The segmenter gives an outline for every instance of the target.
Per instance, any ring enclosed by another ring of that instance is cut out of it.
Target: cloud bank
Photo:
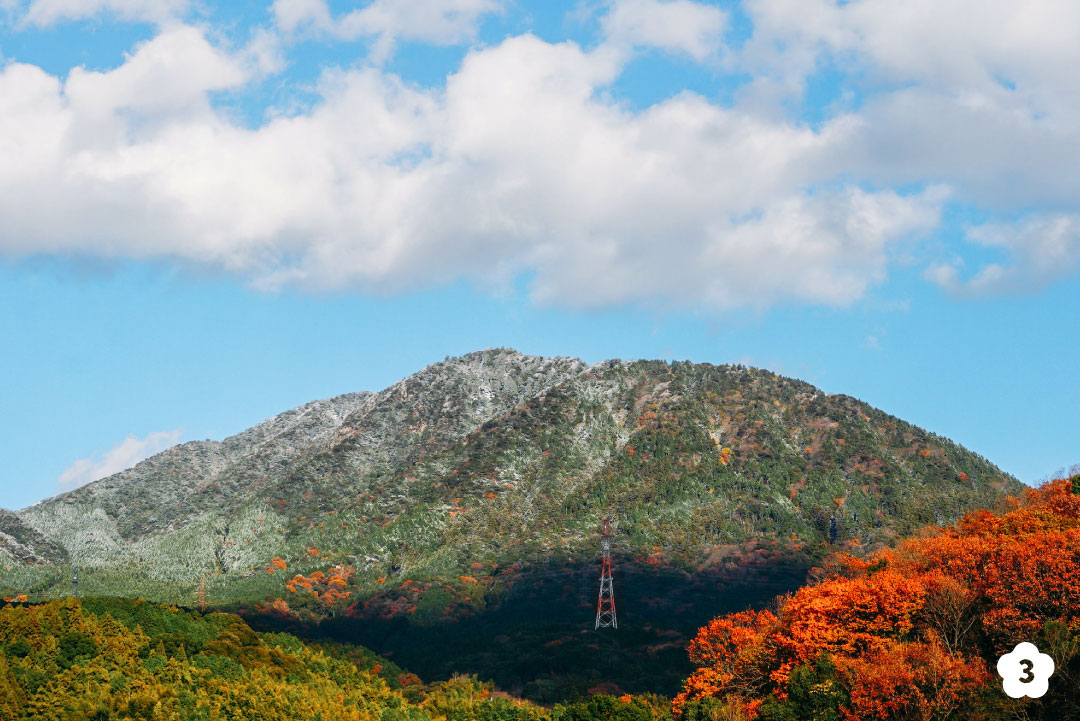
[[[323,0],[276,0],[271,9],[275,29],[255,48],[223,49],[197,27],[172,22],[106,73],[75,69],[62,79],[29,64],[8,61],[0,73],[0,198],[0,252],[10,257],[44,254],[171,260],[233,272],[262,288],[347,289],[370,293],[400,292],[465,278],[483,287],[502,288],[524,273],[537,302],[574,307],[646,304],[722,309],[796,303],[849,306],[886,278],[892,262],[941,226],[942,207],[956,200],[1019,219],[971,231],[970,242],[1000,247],[1012,261],[979,269],[965,282],[954,264],[937,259],[925,276],[954,292],[992,292],[1041,286],[1076,268],[1080,178],[1071,166],[1080,149],[1080,48],[1080,5],[1040,0],[1028,3],[913,0],[902,4],[873,0],[842,4],[809,0],[794,15],[782,0],[749,0],[742,5],[754,30],[741,46],[724,46],[729,16],[714,6],[682,0],[623,0],[607,5],[595,47],[549,42],[526,33],[472,48],[441,89],[415,88],[373,63],[324,71],[311,109],[244,128],[214,107],[215,93],[239,92],[275,67],[275,45],[301,34],[369,41],[387,52],[400,39],[439,44],[470,42],[483,18],[505,9],[494,0],[375,2],[334,17]],[[612,98],[609,91],[638,47],[653,47],[748,75],[734,102],[725,105],[687,91],[637,111]],[[827,64],[845,74],[859,101],[840,105],[812,124],[789,109]],[[41,24],[102,8],[133,13],[122,0],[77,5],[40,0],[30,5],[25,20]],[[181,12],[165,1],[154,12]]]

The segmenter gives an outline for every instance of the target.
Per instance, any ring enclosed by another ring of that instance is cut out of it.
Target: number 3
[[[1035,677],[1032,672],[1033,662],[1027,659],[1020,660],[1020,665],[1024,667],[1024,675],[1020,679],[1021,682],[1026,683],[1033,681]]]

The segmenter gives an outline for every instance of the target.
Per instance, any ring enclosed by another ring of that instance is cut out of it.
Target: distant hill
[[[408,657],[410,634],[386,631],[399,621],[430,642],[436,626],[460,652],[469,623],[504,625],[512,638],[527,608],[538,643],[562,638],[571,667],[577,646],[565,643],[566,632],[587,626],[594,589],[599,521],[608,513],[615,519],[616,599],[626,617],[651,630],[630,646],[649,645],[663,658],[681,658],[686,635],[723,608],[762,602],[801,583],[807,569],[833,549],[871,550],[926,524],[947,524],[973,508],[994,506],[1021,484],[978,455],[848,396],[826,394],[808,384],[754,368],[654,361],[584,363],[572,358],[539,358],[501,349],[477,352],[430,366],[378,393],[356,393],[306,404],[223,441],[183,443],[113,476],[0,518],[0,588],[5,592],[67,593],[69,563],[78,563],[85,592],[193,602],[201,585],[210,603],[242,606],[281,597],[296,619],[376,619],[365,630]],[[312,596],[308,587],[284,584],[290,577],[336,566],[348,567],[346,593]],[[431,674],[449,670],[449,652],[416,659]],[[476,653],[474,668],[506,668],[486,647]],[[537,669],[523,668],[508,684],[535,682]],[[556,621],[566,628],[541,633],[536,628]]]

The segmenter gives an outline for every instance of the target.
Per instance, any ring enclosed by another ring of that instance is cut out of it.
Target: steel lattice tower
[[[610,517],[604,519],[601,548],[602,552],[602,564],[595,629],[604,628],[617,628],[617,622],[612,581],[610,551]]]

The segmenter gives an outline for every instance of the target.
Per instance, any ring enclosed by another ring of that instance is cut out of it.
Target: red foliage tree
[[[872,719],[925,721],[948,718],[972,692],[989,679],[989,673],[981,659],[969,659],[950,653],[940,643],[932,642],[887,642],[865,654],[839,657],[837,666],[849,689],[850,705],[844,712],[845,721],[868,721]]]

